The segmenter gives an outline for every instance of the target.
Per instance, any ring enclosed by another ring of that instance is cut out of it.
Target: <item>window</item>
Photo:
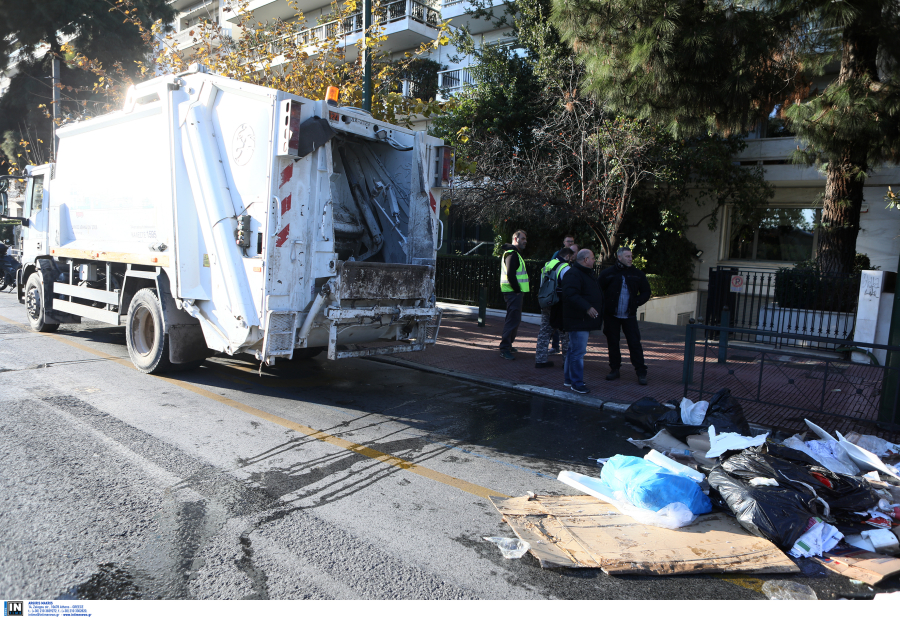
[[[677,314],[677,326],[683,326],[689,324],[690,319],[693,318],[693,311],[687,312]]]
[[[820,209],[813,208],[782,207],[774,208],[760,209],[749,218],[735,214],[731,225],[728,258],[742,260],[789,262],[793,263],[814,258],[817,225],[820,219]]]
[[[43,185],[44,175],[38,175],[33,177],[29,187],[29,194],[26,196],[25,211],[24,215],[27,219],[32,214],[41,210],[43,197]]]

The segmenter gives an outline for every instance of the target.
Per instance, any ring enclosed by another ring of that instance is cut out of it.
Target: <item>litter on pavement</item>
[[[543,568],[598,568],[610,575],[642,574],[647,575],[669,575],[725,572],[738,573],[799,573],[799,568],[772,543],[749,534],[738,525],[733,518],[721,512],[701,516],[689,529],[671,530],[642,524],[619,512],[615,507],[592,496],[539,496],[532,500],[522,497],[505,499],[492,497],[491,501],[517,535],[531,545],[531,552]]]
[[[632,404],[625,417],[653,437],[628,440],[634,447],[647,450],[643,458],[619,454],[593,459],[602,468],[595,477],[564,469],[557,479],[586,496],[537,496],[491,500],[520,539],[529,543],[531,552],[544,567],[600,568],[609,574],[663,574],[719,572],[794,573],[802,560],[812,560],[837,573],[873,585],[900,572],[900,476],[895,465],[900,459],[900,445],[878,437],[856,433],[833,435],[807,419],[812,439],[803,434],[779,440],[769,434],[753,435],[738,401],[725,388],[706,403],[683,399],[679,408],[646,397]],[[768,598],[816,598],[810,589],[787,582],[769,582]]]

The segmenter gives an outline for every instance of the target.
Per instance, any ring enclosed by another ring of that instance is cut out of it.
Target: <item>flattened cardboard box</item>
[[[799,572],[799,568],[770,541],[750,535],[732,518],[720,513],[701,516],[691,525],[675,531],[643,524],[618,512],[614,507],[591,496],[537,496],[506,499],[492,496],[491,501],[519,537],[531,544],[531,553],[539,560],[542,567],[598,568],[612,575],[634,574],[665,575],[723,572],[786,573]]]
[[[850,578],[865,582],[871,585],[877,584],[884,579],[900,572],[900,559],[882,554],[870,552],[853,547],[839,547],[829,552],[825,552],[822,557],[818,557],[814,559],[830,570]]]

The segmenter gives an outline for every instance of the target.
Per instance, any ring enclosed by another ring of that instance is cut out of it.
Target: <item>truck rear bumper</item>
[[[365,308],[325,308],[325,318],[329,323],[328,358],[332,360],[344,358],[359,357],[420,351],[424,350],[427,345],[432,345],[436,342],[442,315],[441,309],[436,307],[427,308],[396,306],[380,306]],[[412,321],[413,326],[406,343],[383,345],[346,345],[339,351],[341,326],[347,327],[359,324],[365,319],[382,319],[390,318],[391,322],[401,322]]]

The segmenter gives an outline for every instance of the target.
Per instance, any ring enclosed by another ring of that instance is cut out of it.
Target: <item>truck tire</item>
[[[140,372],[152,374],[163,373],[171,368],[168,346],[168,338],[164,331],[163,312],[156,291],[151,288],[143,288],[134,295],[128,310],[126,326],[126,339],[129,355],[133,363]]]
[[[32,273],[26,283],[24,295],[25,299],[26,311],[31,328],[35,331],[40,332],[54,332],[59,328],[59,324],[50,324],[46,323],[46,301],[43,283],[38,273]]]

